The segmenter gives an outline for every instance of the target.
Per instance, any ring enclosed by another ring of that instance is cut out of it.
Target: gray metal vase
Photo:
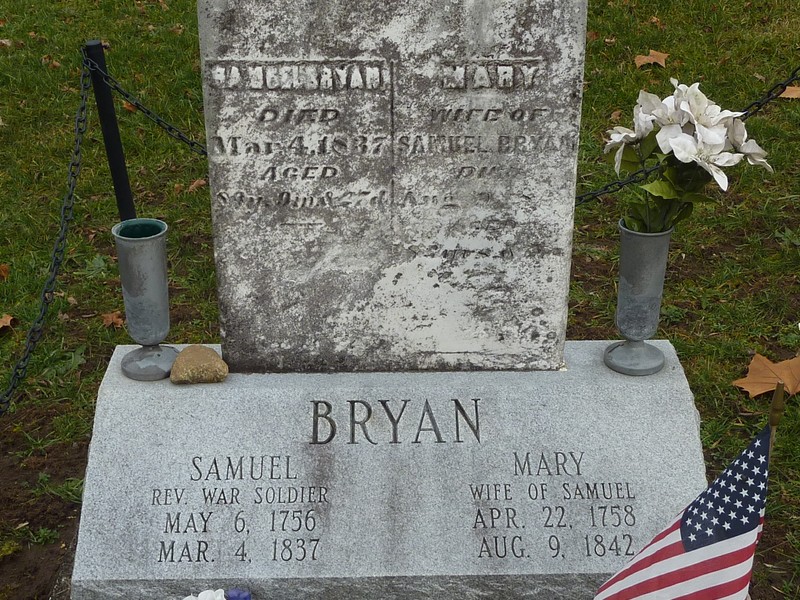
[[[644,342],[655,334],[659,324],[661,302],[671,233],[672,229],[659,233],[641,233],[630,230],[620,221],[619,226],[621,240],[619,270],[620,276],[616,314],[616,324],[625,341],[612,344],[605,350],[604,361],[610,369],[624,374],[640,376],[656,373],[663,368],[665,360],[663,353],[657,348]]]
[[[126,315],[126,327],[131,338],[144,347],[132,351],[123,358],[122,369],[126,376],[135,380],[154,381],[168,377],[177,354],[174,348],[160,345],[170,330],[166,247],[167,224],[157,219],[135,218],[118,223],[111,229],[115,240]]]

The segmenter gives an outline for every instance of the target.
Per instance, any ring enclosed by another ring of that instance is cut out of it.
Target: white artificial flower
[[[617,126],[607,132],[610,138],[604,149],[604,153],[608,153],[612,149],[617,148],[617,152],[615,156],[615,169],[618,176],[620,172],[621,163],[625,147],[627,144],[639,142],[647,136],[654,128],[653,122],[654,118],[643,110],[642,104],[637,104],[634,108],[634,130],[625,127]]]
[[[604,149],[604,153],[608,153],[612,149],[617,148],[615,159],[615,170],[618,175],[620,174],[621,163],[626,144],[638,141],[635,131],[621,126],[616,126],[607,132],[610,138]]]
[[[184,598],[184,600],[225,600],[225,595],[223,589],[216,590],[207,590],[202,592],[197,596],[191,595]]]
[[[742,115],[744,113],[724,110],[705,96],[699,89],[699,83],[694,83],[684,91],[681,91],[682,97],[680,104],[681,109],[688,113],[690,121],[695,125],[697,139],[705,143],[714,145],[724,143],[728,134],[727,126],[734,118]]]
[[[639,102],[643,107],[653,118],[654,123],[660,127],[656,137],[659,147],[664,155],[672,152],[668,141],[683,132],[689,120],[689,115],[682,109],[674,96],[669,96],[663,100],[652,94],[641,92],[639,96]]]
[[[723,191],[727,191],[728,183],[727,177],[720,167],[736,165],[745,156],[724,151],[725,143],[713,144],[697,139],[693,136],[684,133],[671,139],[670,144],[676,158],[680,161],[686,163],[695,162],[711,175]]]
[[[749,164],[754,165],[761,166],[770,172],[774,172],[772,168],[765,160],[766,152],[753,140],[747,140],[747,133],[744,122],[737,118],[731,121],[728,126],[728,138],[736,151],[742,153],[746,158]]]

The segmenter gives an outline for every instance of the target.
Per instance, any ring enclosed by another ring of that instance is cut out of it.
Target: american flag
[[[601,586],[594,600],[743,600],[747,599],[755,549],[763,526],[767,487],[770,429],[768,425],[724,472],[667,527],[646,546],[620,571]]]

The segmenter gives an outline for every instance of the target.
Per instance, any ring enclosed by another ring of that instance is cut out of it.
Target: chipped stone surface
[[[587,341],[566,343],[567,370],[538,372],[231,374],[222,385],[189,387],[127,380],[118,363],[131,346],[117,348],[100,389],[86,477],[73,581],[73,600],[118,598],[176,600],[203,589],[246,587],[259,599],[391,600],[591,600],[601,582],[624,564],[706,487],[698,414],[673,347],[665,341],[654,342],[668,357],[664,370],[650,377],[628,377],[606,369],[601,359],[608,342]]]
[[[174,384],[218,383],[224,381],[229,372],[228,366],[214,349],[200,345],[190,345],[180,351],[173,365],[170,375],[170,380]]]
[[[563,365],[585,30],[586,0],[402,0],[339,0],[313,1],[199,0],[198,5],[216,260],[225,359],[234,371],[557,369]]]

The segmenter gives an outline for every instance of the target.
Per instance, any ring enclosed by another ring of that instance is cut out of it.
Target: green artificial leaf
[[[714,202],[714,199],[706,195],[694,192],[690,192],[685,194],[681,197],[681,200],[688,203]]]
[[[622,159],[620,166],[620,173],[631,173],[640,169],[642,165],[639,159],[637,152],[630,146],[627,145],[624,147]],[[615,165],[616,150],[607,154],[606,159],[611,165]]]
[[[675,188],[679,187],[678,182],[678,173],[675,167],[670,166],[665,168],[662,172],[665,179],[671,183]]]
[[[689,192],[698,192],[704,188],[712,179],[711,175],[706,171],[694,163],[685,164],[680,162],[677,170],[676,181],[675,183],[676,187]]]
[[[642,189],[655,196],[666,199],[675,199],[680,197],[678,192],[669,181],[659,179],[647,184],[639,186]]]
[[[688,218],[692,214],[694,207],[694,203],[688,202],[681,205],[681,207],[671,222],[670,227],[674,227],[678,223]]]
[[[641,156],[642,161],[646,160],[658,147],[658,143],[656,139],[656,131],[654,130],[641,141],[639,146],[640,150]]]
[[[646,227],[644,222],[630,215],[623,216],[623,222],[626,228],[632,231],[639,232],[646,232]]]

